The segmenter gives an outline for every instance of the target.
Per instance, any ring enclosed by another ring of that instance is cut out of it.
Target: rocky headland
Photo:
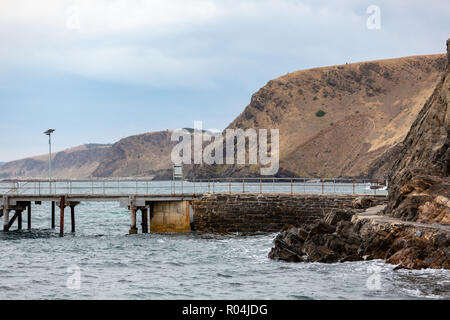
[[[447,68],[436,88],[419,113],[399,149],[392,169],[389,174],[389,199],[386,207],[374,207],[366,210],[356,209],[330,213],[323,219],[312,224],[291,228],[280,233],[274,241],[274,247],[269,254],[269,258],[289,261],[338,262],[374,259],[383,259],[388,263],[394,264],[399,268],[415,269],[430,268],[441,268],[450,269],[450,153],[449,149],[450,119],[450,111],[448,107],[450,99],[450,38],[447,42]]]

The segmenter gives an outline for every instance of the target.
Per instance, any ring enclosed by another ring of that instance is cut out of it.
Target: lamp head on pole
[[[54,129],[50,129],[46,131],[45,130],[44,134],[49,136],[56,130]]]

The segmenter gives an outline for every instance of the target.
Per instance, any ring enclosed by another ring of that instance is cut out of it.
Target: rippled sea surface
[[[70,235],[70,210],[66,211],[66,237],[58,238],[58,229],[50,230],[50,205],[33,206],[32,230],[16,231],[16,224],[9,233],[0,232],[0,271],[0,299],[450,299],[450,270],[393,271],[394,266],[385,264],[381,261],[350,262],[341,264],[291,263],[273,261],[267,258],[275,234],[236,235],[230,236],[185,234],[151,234],[127,236],[129,225],[129,215],[127,210],[119,207],[119,203],[82,203],[76,209],[77,232]],[[80,289],[71,289],[66,285],[73,274],[69,268],[75,266],[80,268]],[[24,228],[26,225],[26,214],[24,214]]]

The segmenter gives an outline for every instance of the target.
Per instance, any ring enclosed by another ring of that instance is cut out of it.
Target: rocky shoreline
[[[274,241],[274,246],[269,254],[269,258],[291,262],[318,262],[329,263],[378,259],[382,259],[391,264],[397,265],[396,269],[404,268],[409,269],[436,268],[450,269],[450,226],[433,226],[422,224],[406,223],[394,218],[387,218],[378,214],[384,206],[378,206],[358,214],[355,210],[337,211],[331,212],[324,218],[314,223],[298,227],[292,227],[278,234]],[[377,214],[372,215],[373,209],[378,210]]]

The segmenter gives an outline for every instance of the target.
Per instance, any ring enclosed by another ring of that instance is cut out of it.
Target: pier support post
[[[5,231],[5,232],[9,231],[9,216],[10,210],[8,209],[4,209],[3,214],[3,231]]]
[[[56,202],[52,201],[51,206],[51,228],[54,229],[55,229],[55,203]]]
[[[141,208],[142,218],[142,233],[148,233],[148,208]]]
[[[66,197],[62,196],[60,202],[60,231],[59,236],[62,237],[64,236],[64,216],[65,202],[65,198]]]
[[[18,210],[20,211],[16,211],[18,223],[18,230],[22,230],[22,211]]]
[[[74,233],[75,233],[75,210],[76,204],[72,204],[71,202],[70,206],[71,212],[71,232]]]
[[[135,234],[137,234],[138,231],[136,225],[136,209],[133,204],[131,207],[130,205],[130,220],[131,220],[129,233],[130,235]]]
[[[30,202],[27,207],[27,229],[30,230],[31,230],[31,202]]]

